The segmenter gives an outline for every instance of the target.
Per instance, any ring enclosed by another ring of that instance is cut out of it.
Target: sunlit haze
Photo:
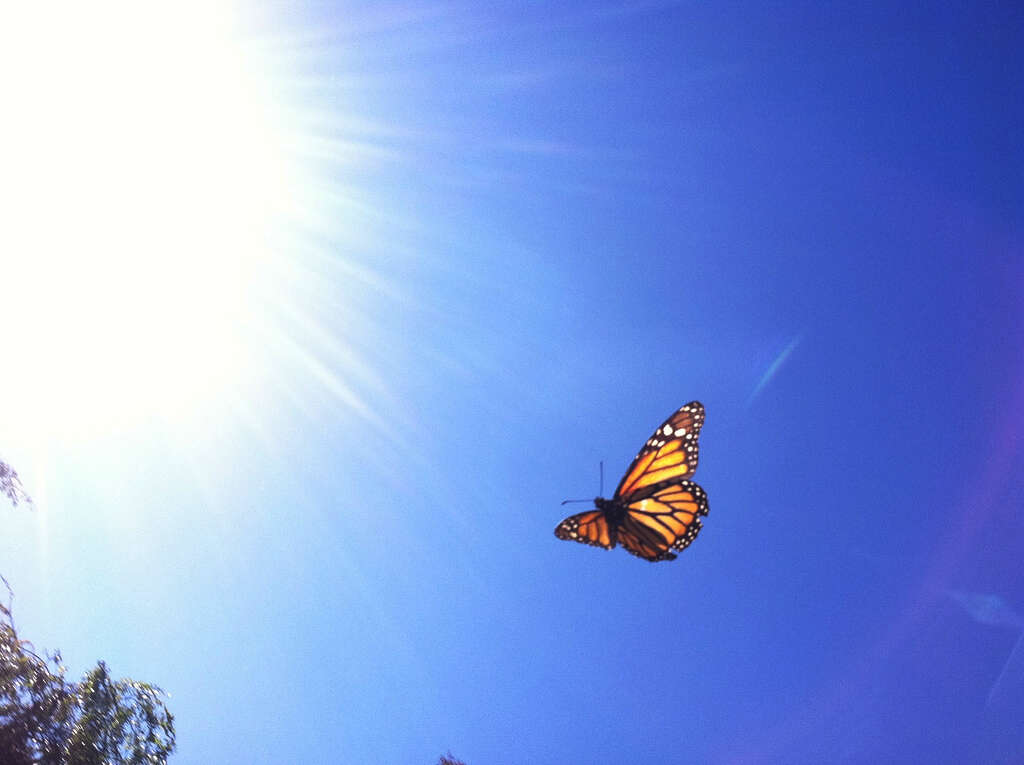
[[[72,678],[102,658],[114,673],[162,686],[178,732],[172,764],[434,763],[447,750],[468,765],[595,763],[985,763],[1024,761],[1024,592],[1019,571],[1024,539],[1024,224],[1021,67],[1024,3],[353,2],[15,3],[0,18],[0,460],[16,469],[34,504],[0,505],[0,574],[11,584],[17,631],[40,651],[59,650]],[[691,400],[705,408],[695,475],[710,508],[699,536],[673,561],[654,562],[582,544],[579,522],[553,533],[578,498],[611,492],[655,427]]]
[[[282,240],[301,186],[301,168],[288,151],[289,105],[274,101],[274,61],[239,39],[226,10],[205,2],[164,8],[138,3],[102,3],[63,7],[56,19],[52,8],[24,4],[8,21],[3,54],[16,109],[6,119],[3,148],[5,225],[0,234],[5,292],[1,317],[7,330],[6,358],[20,373],[3,375],[3,399],[20,403],[3,408],[3,422],[23,435],[57,435],[88,439],[113,426],[130,427],[155,417],[184,418],[195,405],[225,400],[246,375],[262,318],[258,289],[270,261],[283,256],[270,242]]]

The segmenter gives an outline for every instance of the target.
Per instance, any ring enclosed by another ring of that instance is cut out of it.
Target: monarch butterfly
[[[683,406],[666,420],[644,444],[620,482],[612,499],[595,498],[596,508],[564,519],[554,530],[558,538],[610,549],[620,544],[630,553],[649,561],[672,560],[695,539],[702,526],[699,516],[708,514],[707,495],[700,486],[688,480],[695,472],[699,456],[698,436],[704,421],[704,407],[700,402],[694,401]]]

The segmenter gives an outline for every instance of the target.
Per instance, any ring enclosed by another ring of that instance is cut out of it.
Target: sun
[[[233,36],[229,8],[213,3],[163,5],[111,2],[63,6],[59,17],[32,3],[22,4],[0,39],[4,68],[19,75],[6,90],[7,113],[0,152],[5,177],[0,184],[5,223],[0,232],[0,325],[3,329],[3,370],[0,380],[0,432],[82,436],[160,416],[170,420],[229,393],[247,373],[260,313],[255,286],[270,255],[267,244],[289,205],[289,191],[298,181],[287,159],[284,118],[253,51]]]

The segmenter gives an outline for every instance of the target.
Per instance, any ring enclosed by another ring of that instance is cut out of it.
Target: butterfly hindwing
[[[595,509],[568,517],[555,528],[555,535],[561,539],[575,541],[608,549],[615,547],[615,529],[610,525],[607,517],[602,510]]]
[[[640,450],[623,477],[614,495],[615,499],[629,502],[631,496],[657,485],[672,481],[680,481],[692,477],[696,469],[699,455],[698,436],[704,421],[704,407],[700,402],[694,401],[683,406],[667,419],[652,435]]]
[[[700,486],[690,481],[681,481],[657,487],[648,497],[636,500],[625,506],[625,512],[618,531],[618,542],[631,553],[651,561],[671,560],[676,557],[673,551],[681,551],[694,540],[702,527],[699,516],[708,514],[708,504],[706,494]]]

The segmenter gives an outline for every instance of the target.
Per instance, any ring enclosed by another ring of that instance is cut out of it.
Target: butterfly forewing
[[[665,421],[651,436],[634,459],[615,492],[614,498],[628,502],[633,495],[657,484],[687,479],[693,476],[697,466],[699,454],[698,436],[704,421],[704,409],[700,402],[694,401],[683,406]]]

